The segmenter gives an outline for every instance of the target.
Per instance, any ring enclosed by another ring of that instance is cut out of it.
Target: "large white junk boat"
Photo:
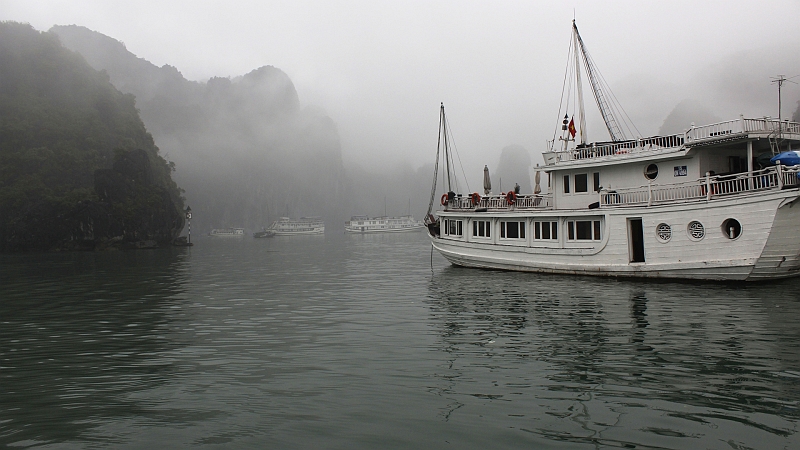
[[[800,271],[800,194],[798,183],[800,136],[800,123],[764,118],[740,118],[710,125],[692,126],[680,134],[642,138],[625,138],[599,78],[573,23],[573,46],[576,64],[580,55],[611,138],[608,142],[586,143],[581,109],[577,118],[564,115],[559,137],[549,140],[543,167],[536,167],[534,194],[524,196],[514,191],[492,196],[490,179],[486,176],[483,196],[477,193],[456,193],[457,187],[451,184],[452,160],[448,146],[449,132],[442,105],[437,168],[441,149],[446,171],[446,192],[439,200],[444,209],[432,215],[436,189],[435,176],[426,223],[433,245],[451,264],[472,267],[550,273],[632,277],[752,281],[796,276]],[[546,175],[550,192],[541,193],[541,171]],[[579,88],[571,95],[581,96]]]
[[[208,236],[221,237],[240,237],[244,236],[244,228],[223,228],[221,229],[212,229]]]
[[[345,222],[345,231],[349,233],[369,234],[374,233],[393,233],[418,231],[425,228],[424,224],[420,221],[415,220],[411,215],[399,217],[386,217],[370,218],[367,216],[353,216],[350,221]]]
[[[288,217],[281,217],[270,225],[265,231],[274,233],[274,236],[301,235],[318,234],[323,234],[325,230],[324,222],[320,218],[314,217],[303,217],[299,219],[292,219]]]

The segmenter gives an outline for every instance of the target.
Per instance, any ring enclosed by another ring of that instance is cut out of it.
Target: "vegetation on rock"
[[[152,137],[147,131],[137,112],[133,95],[121,93],[111,85],[108,75],[89,66],[82,56],[64,48],[54,33],[38,32],[29,25],[3,21],[0,25],[0,251],[28,250],[89,249],[114,243],[139,246],[148,241],[164,244],[175,238],[183,227],[181,192],[171,177],[174,166],[161,157]]]

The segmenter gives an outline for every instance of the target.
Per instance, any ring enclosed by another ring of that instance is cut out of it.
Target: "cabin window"
[[[445,219],[445,234],[453,236],[463,236],[463,221],[459,220]]]
[[[644,175],[648,180],[654,180],[657,178],[658,174],[658,166],[655,164],[650,164],[645,168]]]
[[[490,221],[484,221],[481,220],[477,221],[473,221],[473,236],[478,237],[490,237],[491,223]]]
[[[740,222],[733,218],[729,218],[723,222],[722,227],[723,234],[730,239],[734,239],[738,238],[741,233],[742,228]]]
[[[563,178],[564,182],[564,193],[570,193],[570,177],[569,175],[565,175]]]
[[[500,226],[501,238],[514,239],[525,239],[525,221],[520,222],[514,221],[512,222],[500,222]]]
[[[567,221],[568,233],[568,240],[601,240],[601,229],[599,220],[592,221],[588,220],[583,221]]]
[[[534,224],[534,240],[558,240],[558,221],[535,221]]]
[[[588,192],[588,174],[577,174],[574,176],[575,180],[575,193],[583,193]]]
[[[729,156],[729,171],[732,173],[747,172],[747,163],[746,158],[742,158],[737,156]]]
[[[593,175],[593,188],[595,192],[599,192],[601,190],[600,179],[600,173],[598,172],[594,172]]]

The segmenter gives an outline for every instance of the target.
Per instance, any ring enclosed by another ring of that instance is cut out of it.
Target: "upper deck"
[[[800,166],[789,167],[779,165],[755,171],[724,175],[708,175],[699,179],[682,183],[673,183],[664,185],[653,183],[636,187],[613,189],[602,189],[593,196],[595,204],[588,208],[611,208],[649,206],[679,203],[708,202],[740,196],[753,195],[761,192],[800,188]],[[503,195],[492,195],[483,197],[475,204],[470,197],[458,195],[444,205],[446,211],[479,212],[515,212],[552,211],[560,209],[555,207],[552,194],[519,195],[512,203]]]
[[[718,145],[751,139],[767,139],[800,142],[800,123],[767,118],[751,119],[740,117],[739,119],[691,128],[683,133],[667,136],[660,136],[615,142],[594,143],[560,151],[554,151],[554,140],[548,143],[550,150],[543,153],[546,171],[603,163],[622,163],[637,159],[646,159],[655,158],[665,154],[671,155],[685,153],[690,149],[696,147]]]

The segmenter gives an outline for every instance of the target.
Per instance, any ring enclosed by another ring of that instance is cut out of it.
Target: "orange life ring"
[[[476,192],[472,194],[471,195],[471,199],[472,205],[477,205],[481,200],[481,196]]]
[[[515,202],[517,197],[514,191],[509,191],[506,195],[506,199],[508,203],[513,205]]]
[[[448,203],[448,194],[443,194],[440,202],[442,206],[446,206]]]

